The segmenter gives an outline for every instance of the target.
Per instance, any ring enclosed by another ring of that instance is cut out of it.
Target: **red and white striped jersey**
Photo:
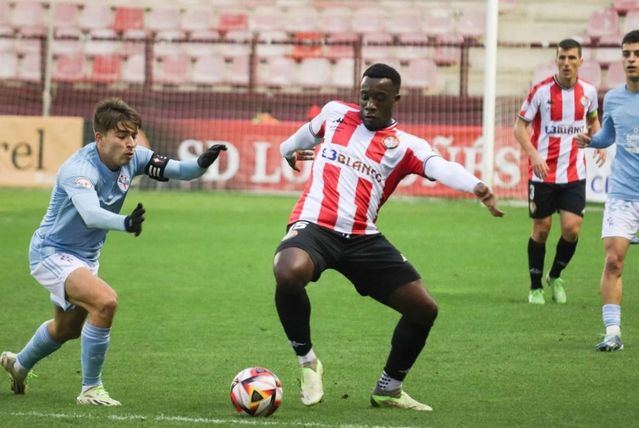
[[[531,141],[539,154],[549,167],[548,173],[544,180],[536,176],[529,164],[529,179],[535,182],[558,183],[567,183],[586,179],[585,160],[585,150],[578,148],[574,135],[587,132],[587,117],[598,109],[597,91],[594,86],[580,79],[576,83],[572,88],[564,88],[560,86],[555,77],[551,76],[537,84],[531,89],[519,112],[519,117],[528,122],[532,122],[532,130]]]
[[[381,130],[371,131],[365,127],[361,119],[359,106],[336,101],[325,104],[321,111],[309,124],[312,133],[323,141],[315,155],[310,178],[289,219],[289,224],[302,219],[345,234],[372,234],[379,233],[375,224],[380,208],[396,188],[401,179],[410,174],[417,174],[425,177],[424,166],[428,159],[438,155],[425,140],[397,129],[396,122]]]

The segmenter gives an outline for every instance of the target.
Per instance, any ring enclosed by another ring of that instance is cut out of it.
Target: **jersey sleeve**
[[[591,86],[586,94],[589,100],[589,107],[587,112],[587,116],[592,116],[598,109],[598,96],[597,91],[595,87]]]
[[[61,168],[58,174],[58,184],[67,194],[71,198],[77,194],[86,193],[96,193],[95,187],[98,182],[99,174],[97,168],[89,162],[81,162],[79,163],[65,163]]]
[[[324,138],[325,124],[332,116],[340,115],[339,116],[343,115],[345,109],[349,109],[356,108],[356,106],[338,101],[330,101],[322,107],[321,112],[309,122],[309,129],[315,138]]]
[[[406,160],[407,174],[417,174],[430,180],[434,180],[425,173],[425,166],[429,159],[436,157],[440,157],[440,154],[432,148],[426,140],[419,138],[415,138],[410,141],[406,156]]]
[[[538,111],[540,103],[539,104],[540,93],[537,86],[532,88],[527,97],[522,104],[518,116],[519,117],[527,122],[531,122],[534,118]]]
[[[145,167],[149,162],[154,152],[146,147],[140,146],[136,146],[134,150],[135,150],[135,155],[134,160],[135,164],[133,170],[135,175],[141,175],[145,174]]]

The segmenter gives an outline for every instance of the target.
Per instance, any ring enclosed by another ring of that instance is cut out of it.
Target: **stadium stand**
[[[603,88],[607,90],[626,83],[625,74],[621,62],[614,62],[608,67],[604,83]]]
[[[112,9],[106,4],[94,2],[85,2],[82,6],[78,19],[78,24],[81,29],[85,31],[94,30],[104,28],[110,28],[113,24],[114,15]]]
[[[0,79],[5,79],[9,80],[17,78],[18,74],[18,58],[17,54],[10,52],[0,52]]]

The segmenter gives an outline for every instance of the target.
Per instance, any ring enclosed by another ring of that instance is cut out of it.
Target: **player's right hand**
[[[504,217],[504,212],[500,210],[497,206],[497,200],[492,192],[489,187],[482,182],[478,182],[473,191],[475,195],[487,208],[491,214],[496,217]]]
[[[142,204],[138,203],[136,207],[129,216],[125,217],[125,227],[126,231],[130,233],[134,233],[136,237],[140,235],[142,231],[142,223],[144,222],[145,218],[144,219],[145,210]]]
[[[591,137],[586,134],[577,134],[575,137],[576,141],[577,139],[577,144],[579,148],[586,148],[590,144],[591,138]]]
[[[295,152],[290,156],[285,158],[291,168],[300,173],[300,169],[296,165],[296,161],[309,161],[314,159],[314,150],[299,150]]]
[[[534,174],[539,178],[544,179],[547,175],[548,171],[548,167],[546,163],[536,151],[535,151],[530,158],[531,166]]]

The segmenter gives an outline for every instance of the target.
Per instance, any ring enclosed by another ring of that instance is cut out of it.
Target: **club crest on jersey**
[[[117,181],[119,187],[124,193],[128,190],[130,183],[130,179],[128,175],[124,174],[120,174]]]
[[[91,182],[87,178],[81,177],[77,177],[73,182],[74,185],[88,189],[94,188]]]
[[[589,104],[589,100],[587,96],[582,96],[580,102],[583,107],[587,107]]]
[[[382,144],[388,149],[393,149],[399,146],[399,140],[397,137],[393,136],[387,136],[382,140]]]

